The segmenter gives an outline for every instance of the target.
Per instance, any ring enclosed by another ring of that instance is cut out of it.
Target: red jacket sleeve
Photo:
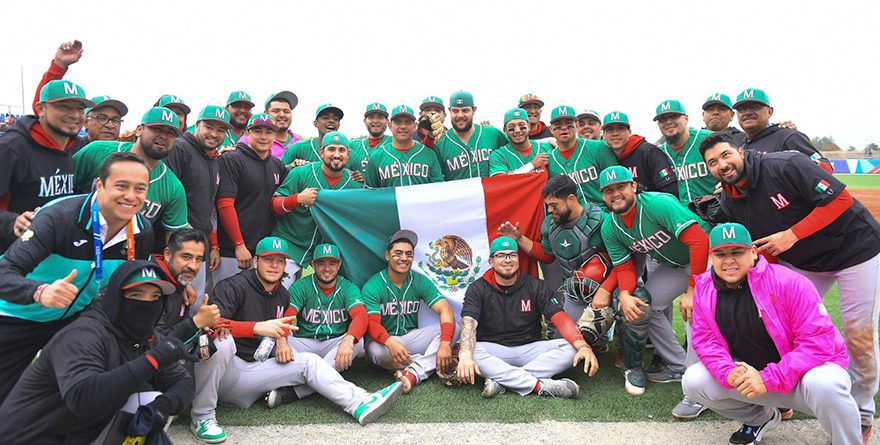
[[[352,317],[346,334],[351,335],[355,338],[355,343],[357,343],[365,334],[370,323],[370,319],[367,313],[365,306],[361,305],[356,305],[349,310],[349,315]]]
[[[548,254],[544,251],[543,247],[540,242],[532,242],[532,248],[527,254],[528,256],[546,264],[552,263],[555,259],[555,256]]]
[[[290,196],[274,196],[271,201],[272,205],[272,210],[273,214],[278,215],[283,215],[288,213],[292,211],[299,205],[298,200],[298,193]]]
[[[245,244],[241,232],[238,217],[234,206],[235,198],[229,197],[217,197],[217,205],[218,217],[224,229],[229,237],[233,242],[235,246]]]
[[[680,233],[679,239],[688,246],[691,272],[689,280],[689,286],[694,287],[694,277],[699,275],[707,270],[709,241],[706,234],[698,224],[691,224]]]

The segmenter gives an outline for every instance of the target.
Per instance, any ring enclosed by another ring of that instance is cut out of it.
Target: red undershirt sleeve
[[[618,287],[618,277],[617,270],[618,269],[614,268],[606,279],[602,283],[599,287],[610,293],[616,288]]]
[[[538,242],[532,242],[532,248],[527,254],[528,256],[541,262],[547,264],[552,263],[555,259],[555,257],[546,253],[544,250],[542,245]]]
[[[370,314],[369,317],[369,324],[367,330],[371,338],[379,343],[384,345],[390,337],[386,329],[382,326],[381,321],[381,314]]]
[[[698,224],[691,224],[680,233],[679,240],[687,245],[689,250],[690,266],[690,271],[689,286],[693,287],[695,284],[694,277],[706,271],[708,263],[708,254],[709,242],[708,237]]]
[[[57,65],[54,60],[50,62],[50,68],[45,72],[38,85],[32,105],[32,110],[35,110],[36,103],[39,103],[41,89],[49,82],[53,80],[62,80],[68,69]],[[35,115],[36,111],[34,111]]]
[[[234,206],[235,198],[229,197],[219,197],[217,200],[217,209],[219,219],[224,229],[229,237],[233,242],[235,246],[244,244],[243,235],[242,237],[237,213]]]
[[[631,294],[635,289],[637,281],[634,264],[632,260],[631,260],[615,267],[612,273],[616,273],[618,281],[618,286],[621,292],[626,291]]]
[[[366,309],[363,305],[356,305],[349,310],[349,315],[352,317],[346,334],[351,335],[355,338],[355,343],[359,342],[366,332],[370,322]]]
[[[564,311],[559,311],[551,317],[551,322],[556,326],[560,333],[570,344],[574,345],[575,342],[579,340],[585,340],[573,321]]]
[[[229,320],[230,327],[231,333],[233,337],[242,338],[254,338],[254,327],[257,322],[253,321],[239,321]]]
[[[800,221],[790,228],[799,240],[810,236],[827,226],[841,215],[845,211],[852,206],[854,202],[852,197],[845,188],[835,199],[823,206],[818,206]]]
[[[219,244],[217,232],[216,230],[212,230],[208,235],[208,237],[209,243],[212,249],[218,248]]]
[[[294,194],[290,196],[274,196],[271,201],[272,205],[272,210],[273,214],[278,215],[283,215],[288,213],[292,211],[299,205],[298,200],[298,194]]]
[[[834,173],[833,169],[833,165],[828,161],[826,160],[822,160],[824,161],[820,161],[818,165],[829,174],[833,174]]]

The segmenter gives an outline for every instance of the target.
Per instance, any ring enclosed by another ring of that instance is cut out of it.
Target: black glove
[[[712,224],[716,224],[722,222],[717,220],[717,215],[720,208],[720,203],[717,195],[707,195],[705,196],[697,197],[694,201],[688,204],[688,208],[698,216],[705,221]]]
[[[181,360],[193,362],[197,362],[199,359],[188,351],[189,348],[182,343],[181,340],[175,337],[166,337],[153,344],[151,349],[146,353],[155,359],[158,364],[159,369],[165,368],[174,364]]]

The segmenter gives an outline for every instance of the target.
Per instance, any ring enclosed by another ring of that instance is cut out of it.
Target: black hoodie
[[[55,199],[74,194],[73,187],[74,166],[72,156],[77,151],[85,144],[79,137],[70,148],[64,151],[41,145],[30,135],[31,128],[38,120],[37,116],[27,115],[17,121],[0,139],[0,253],[4,252],[14,240],[13,229],[15,220],[22,212],[31,211]],[[5,206],[1,203],[8,199]]]
[[[98,300],[75,321],[57,333],[43,349],[41,355],[25,372],[0,409],[0,436],[5,444],[36,443],[43,444],[88,443],[96,438],[114,415],[134,392],[156,390],[164,392],[152,404],[168,414],[179,413],[192,400],[194,392],[193,380],[179,363],[157,371],[144,354],[150,349],[146,339],[131,339],[121,321],[122,294],[120,290],[124,279],[146,266],[154,267],[159,277],[166,279],[164,272],[144,261],[129,261],[119,267],[111,277],[105,290]]]

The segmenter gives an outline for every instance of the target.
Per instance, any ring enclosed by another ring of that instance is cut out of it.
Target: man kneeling
[[[565,313],[554,292],[545,285],[543,281],[519,271],[519,259],[516,240],[503,236],[491,242],[489,263],[493,267],[467,288],[462,309],[462,327],[458,373],[460,381],[473,384],[476,373],[486,378],[482,397],[491,398],[509,389],[522,396],[533,393],[545,396],[575,398],[580,387],[570,379],[553,380],[553,376],[584,360],[584,370],[591,378],[599,368],[596,358],[574,323]],[[553,322],[564,338],[541,341],[541,315]]]
[[[257,244],[253,267],[230,277],[217,284],[212,299],[219,309],[222,317],[219,324],[229,323],[233,339],[221,334],[215,343],[217,350],[208,360],[195,366],[196,395],[193,401],[191,430],[198,439],[210,443],[225,442],[226,434],[216,421],[215,410],[218,401],[240,408],[247,408],[270,391],[281,387],[307,385],[342,408],[363,424],[371,422],[389,410],[402,391],[402,385],[398,382],[372,394],[346,380],[320,356],[310,353],[297,353],[295,357],[288,341],[288,332],[296,328],[289,324],[296,316],[284,316],[289,306],[289,292],[280,283],[289,254],[288,242],[276,237],[266,237]],[[265,342],[272,343],[270,339],[275,339],[275,346],[266,346]]]
[[[830,319],[816,289],[808,279],[785,267],[769,263],[759,256],[745,227],[735,222],[715,226],[710,235],[711,269],[696,278],[692,339],[694,349],[701,361],[689,367],[683,377],[682,386],[688,396],[721,415],[742,422],[743,426],[730,437],[730,444],[757,444],[766,432],[778,426],[781,420],[779,411],[774,407],[784,406],[816,416],[835,444],[862,444],[858,406],[850,394],[851,379],[847,373],[848,355],[841,335]]]

